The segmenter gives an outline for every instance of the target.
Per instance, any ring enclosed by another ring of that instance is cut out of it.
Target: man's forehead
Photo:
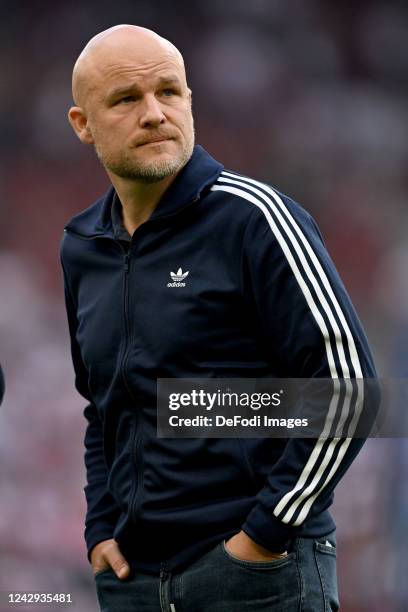
[[[102,83],[104,89],[110,89],[125,88],[133,86],[137,87],[150,86],[157,86],[165,84],[182,85],[182,80],[181,75],[176,72],[171,66],[169,69],[160,69],[148,71],[141,71],[132,69],[120,71],[116,71],[109,79],[104,79]]]
[[[115,62],[111,61],[103,65],[99,65],[96,69],[93,77],[90,81],[93,85],[95,90],[99,90],[100,94],[104,97],[112,95],[119,91],[134,88],[156,87],[163,84],[184,86],[185,80],[185,75],[182,69],[175,61],[163,59],[162,61],[148,61],[144,62],[130,61]]]
[[[151,89],[156,89],[160,87],[174,87],[183,88],[183,78],[173,71],[163,70],[141,75],[131,71],[126,74],[116,74],[113,78],[103,80],[101,86],[97,88],[99,92],[99,96],[104,99],[108,100],[112,99],[121,94],[133,91],[141,91]]]
[[[131,26],[115,29],[108,36],[103,33],[90,41],[78,59],[73,73],[73,85],[74,99],[76,94],[82,94],[85,90],[89,91],[121,78],[132,77],[147,75],[150,73],[161,72],[167,69],[178,74],[180,79],[185,80],[185,74],[183,58],[175,46],[171,43],[152,32]]]
[[[180,78],[184,73],[184,66],[174,55],[167,53],[144,53],[143,55],[136,53],[132,53],[132,49],[127,49],[114,54],[110,53],[98,57],[90,64],[91,72],[103,79],[113,79],[118,76],[121,77],[140,78],[159,75],[171,74]]]

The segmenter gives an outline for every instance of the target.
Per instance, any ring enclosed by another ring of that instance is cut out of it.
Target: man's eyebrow
[[[128,85],[114,88],[107,93],[105,97],[108,101],[119,96],[127,94],[133,91],[138,90],[138,87],[136,83],[133,83]]]
[[[108,92],[105,99],[112,99],[118,96],[125,95],[131,92],[140,90],[136,81],[127,85],[115,88]],[[157,79],[157,85],[161,86],[166,85],[176,85],[180,87],[181,83],[180,78],[174,75],[168,76],[162,76]]]
[[[181,84],[180,79],[179,77],[171,75],[172,76],[163,76],[159,77],[158,82],[159,85],[166,84],[172,84],[179,85]]]

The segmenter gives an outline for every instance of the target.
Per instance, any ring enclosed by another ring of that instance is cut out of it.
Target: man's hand
[[[241,531],[229,539],[225,544],[226,549],[231,555],[243,560],[250,561],[268,561],[283,558],[287,556],[287,550],[283,553],[274,553],[259,545],[248,536],[242,529]]]
[[[113,569],[119,579],[123,579],[129,576],[130,568],[125,558],[122,554],[117,543],[113,538],[99,542],[92,550],[91,555],[91,560],[94,576],[98,573],[110,567]]]

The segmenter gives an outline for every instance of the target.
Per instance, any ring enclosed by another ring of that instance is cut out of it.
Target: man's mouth
[[[166,137],[160,137],[156,138],[150,139],[138,145],[139,146],[144,146],[150,144],[156,144],[172,140],[172,138]]]

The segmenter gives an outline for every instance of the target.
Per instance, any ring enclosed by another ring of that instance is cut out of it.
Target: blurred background
[[[80,144],[66,121],[66,112],[71,102],[70,83],[72,66],[81,49],[94,34],[117,23],[132,23],[152,28],[175,43],[184,55],[193,96],[197,141],[229,168],[266,181],[298,201],[313,214],[367,331],[381,377],[408,375],[408,244],[407,240],[408,126],[408,3],[386,0],[291,0],[191,0],[187,3],[152,0],[61,2],[0,0],[0,57],[2,86],[0,97],[0,359],[6,374],[6,398],[0,410],[0,591],[19,590],[70,592],[75,603],[69,608],[79,612],[97,612],[93,580],[83,541],[84,493],[82,400],[74,390],[58,253],[63,227],[71,215],[88,206],[106,190],[108,182],[91,149]],[[408,447],[406,439],[370,440],[338,488],[333,512],[338,524],[340,594],[343,612],[388,612],[408,610],[408,479]]]

